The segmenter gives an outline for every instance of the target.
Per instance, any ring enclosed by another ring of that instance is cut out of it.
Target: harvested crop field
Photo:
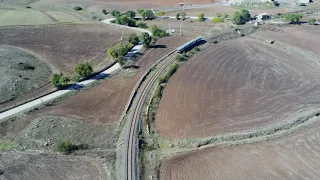
[[[304,52],[284,50],[277,44],[268,44],[247,38],[238,39],[208,46],[198,53],[179,69],[171,79],[165,89],[156,117],[156,127],[160,134],[164,136],[177,138],[206,137],[213,136],[218,134],[259,128],[277,123],[291,121],[296,119],[298,115],[307,115],[312,110],[319,107],[320,82],[318,78],[320,72],[319,59],[311,59],[307,56],[303,56]]]
[[[73,69],[76,63],[84,61],[90,61],[95,67],[99,66],[105,67],[112,62],[107,58],[106,49],[120,41],[121,33],[119,29],[107,25],[99,24],[83,24],[81,25],[66,25],[58,26],[36,27],[26,27],[4,28],[0,28],[1,44],[15,46],[27,49],[38,54],[48,61],[54,68],[61,72],[69,74],[73,72]],[[128,34],[133,32],[123,29],[124,33]]]
[[[130,9],[135,10],[141,8],[164,8],[174,6],[178,6],[181,1],[179,0],[162,0],[158,1],[138,0],[119,0],[121,1],[113,0],[98,0],[100,1],[94,0],[44,0],[40,0],[40,1],[30,4],[30,5],[35,7],[40,6],[46,6],[67,7],[72,7],[76,5],[79,5],[90,9],[101,8],[107,9],[109,11],[116,9],[122,10],[126,10]],[[205,0],[188,0],[187,4],[208,4],[212,2],[213,1]]]
[[[281,32],[278,31],[276,32],[268,30],[264,31],[258,31],[255,35],[266,38],[267,39],[272,39],[301,49],[315,53],[320,56],[320,29],[316,26],[311,26],[306,24],[304,25],[298,26],[294,26],[282,28]]]
[[[241,145],[223,148],[210,148],[198,151],[168,160],[164,165],[162,169],[162,179],[169,180],[192,180],[196,179],[200,180],[215,179],[235,179],[239,180],[256,179],[320,179],[320,174],[319,170],[320,166],[319,162],[320,138],[319,130],[320,126],[318,117],[317,124],[276,140],[245,145]]]
[[[3,180],[59,180],[57,179],[72,180],[76,179],[79,180],[86,180],[90,179],[95,180],[102,180],[108,179],[107,172],[103,168],[102,164],[96,159],[85,157],[67,156],[45,155],[37,155],[17,153],[4,153],[0,152],[0,159],[1,162],[0,167],[1,171],[0,178]]]
[[[152,48],[146,51],[144,54],[135,64],[139,68],[136,76],[125,78],[121,76],[121,73],[105,81],[101,84],[86,91],[81,92],[76,95],[62,101],[57,104],[58,105],[48,107],[33,114],[29,118],[33,119],[36,117],[40,117],[45,115],[60,116],[85,121],[104,124],[103,123],[111,122],[119,120],[120,116],[129,100],[129,97],[135,85],[145,71],[157,60],[180,45],[188,41],[190,38],[178,37],[166,37],[158,40],[156,44],[156,48]]]
[[[51,74],[51,70],[48,64],[31,52],[23,49],[9,46],[0,46],[0,107],[5,103],[13,100],[18,99],[30,92],[43,87],[49,83],[49,78]]]

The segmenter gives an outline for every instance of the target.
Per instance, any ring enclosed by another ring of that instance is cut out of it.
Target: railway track
[[[149,94],[157,79],[167,68],[174,59],[174,58],[177,53],[177,51],[174,52],[164,59],[165,62],[161,65],[151,77],[152,78],[147,78],[145,83],[138,89],[140,89],[137,93],[136,99],[137,99],[135,103],[133,103],[131,116],[129,116],[130,122],[130,128],[128,140],[126,146],[126,170],[125,175],[123,179],[128,180],[137,180],[138,178],[137,167],[136,159],[137,149],[137,137],[139,122],[144,103]]]

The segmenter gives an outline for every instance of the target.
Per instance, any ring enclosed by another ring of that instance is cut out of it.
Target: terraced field
[[[187,154],[167,161],[162,168],[162,179],[169,180],[192,180],[196,179],[200,180],[215,179],[235,179],[239,180],[254,179],[295,179],[299,180],[308,179],[320,179],[319,167],[320,155],[319,153],[320,149],[320,126],[318,117],[318,123],[309,128],[304,129],[295,133],[280,139],[252,144],[223,148],[212,148]]]
[[[304,52],[296,51],[283,50],[281,45],[274,44],[270,45],[247,38],[243,38],[208,46],[192,58],[175,73],[166,87],[156,117],[156,127],[160,134],[164,136],[177,138],[208,137],[223,133],[254,129],[273,124],[295,120],[299,116],[308,116],[311,110],[319,108],[320,82],[318,78],[320,71],[319,59],[310,59]]]

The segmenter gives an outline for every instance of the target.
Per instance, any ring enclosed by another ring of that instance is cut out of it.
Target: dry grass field
[[[319,162],[320,138],[320,125],[319,122],[317,124],[276,140],[245,145],[241,145],[223,148],[209,148],[204,150],[198,151],[168,160],[162,168],[162,179],[169,180],[184,180],[231,179],[243,180],[252,179],[268,179],[272,180],[285,179],[299,180],[306,179],[320,179],[320,174],[319,170],[320,166]]]
[[[247,38],[238,39],[208,46],[199,53],[190,59],[186,64],[179,68],[178,72],[171,78],[165,89],[156,117],[156,127],[161,135],[176,138],[208,137],[224,133],[253,129],[281,122],[293,120],[299,115],[304,114],[308,115],[310,110],[320,107],[319,102],[319,94],[320,82],[318,78],[320,72],[319,59],[311,59],[302,51],[289,51],[289,49],[283,50],[276,44],[270,45]]]

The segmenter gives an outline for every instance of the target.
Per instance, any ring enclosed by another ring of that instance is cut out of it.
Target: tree
[[[136,26],[142,28],[147,28],[148,27],[146,23],[142,21],[136,21]]]
[[[127,25],[131,27],[137,27],[136,23],[137,21],[135,19],[127,18]]]
[[[115,48],[116,47],[111,47],[107,49],[107,53],[110,58],[114,59],[118,57],[118,54]]]
[[[75,6],[74,9],[74,10],[79,11],[83,9],[83,8],[79,6]]]
[[[106,15],[109,13],[105,10],[107,9],[103,9],[102,12],[105,16]]]
[[[224,14],[223,16],[225,19],[229,17],[229,14],[225,13]]]
[[[308,24],[310,25],[314,25],[316,21],[316,19],[314,18],[312,18],[308,20]]]
[[[116,19],[117,24],[119,24],[123,25],[127,24],[128,19],[126,15],[119,15],[121,16],[117,16]]]
[[[233,23],[234,23],[238,25],[244,24],[249,21],[251,20],[251,16],[249,12],[250,11],[244,10],[240,10],[242,11],[236,11],[233,16],[232,19]]]
[[[141,16],[144,11],[143,9],[142,9],[138,9],[137,11]]]
[[[53,73],[52,75],[51,73],[50,81],[53,86],[59,88],[59,87],[67,85],[69,81],[69,78],[64,76],[62,73],[58,74],[59,73]]]
[[[91,65],[87,62],[81,62],[77,64],[76,65],[74,69],[77,74],[81,77],[87,77],[91,75],[93,71],[93,69]]]
[[[200,13],[196,16],[198,16],[198,20],[199,22],[203,22],[205,20],[204,17],[204,13]]]
[[[116,60],[116,62],[120,64],[121,66],[125,65],[125,60],[127,60],[123,57],[125,56],[119,56]]]
[[[158,11],[156,14],[156,15],[161,17],[165,15],[165,12],[161,11]]]
[[[139,43],[139,37],[135,34],[131,34],[129,37],[129,42],[134,45],[135,45]]]
[[[218,18],[222,17],[222,14],[221,13],[216,13],[216,17],[220,17]]]
[[[180,12],[176,13],[176,19],[179,20],[180,20],[180,13],[178,13]]]
[[[184,12],[180,12],[180,16],[182,20],[185,20],[186,13]]]
[[[302,15],[300,14],[292,13],[288,13],[290,14],[285,14],[284,16],[285,20],[291,23],[295,23],[299,22],[302,17]]]
[[[143,19],[146,20],[151,20],[155,18],[155,16],[153,12],[154,11],[148,10],[144,11],[143,10],[142,14],[141,14]]]
[[[158,37],[162,37],[167,35],[166,31],[159,28],[158,27],[157,25],[152,25],[150,28],[150,30],[153,36]]]
[[[152,38],[151,37],[148,33],[144,32],[140,35],[140,37],[139,38],[141,42],[145,48],[149,48],[150,47]]]
[[[125,15],[129,18],[134,18],[136,15],[137,14],[133,11],[130,10],[126,12]]]
[[[116,17],[120,15],[121,14],[119,10],[113,10],[111,13],[112,16]]]

